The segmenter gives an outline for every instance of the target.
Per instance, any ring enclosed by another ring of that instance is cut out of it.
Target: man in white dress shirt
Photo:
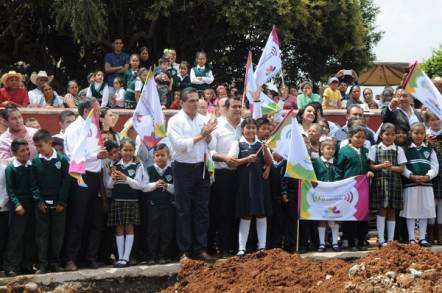
[[[241,136],[241,117],[242,103],[239,98],[228,98],[224,104],[225,110],[225,119],[219,122],[217,127],[212,135],[212,142],[213,148],[211,152],[215,165],[215,181],[210,200],[211,214],[210,230],[218,231],[220,243],[217,245],[223,256],[227,256],[235,251],[238,242],[237,237],[237,224],[235,216],[235,204],[237,187],[236,172],[238,160],[228,155],[231,148],[232,144],[237,143]]]
[[[198,92],[193,88],[185,88],[181,94],[181,98],[182,110],[180,111],[169,120],[167,132],[172,146],[175,152],[173,157],[174,161],[173,179],[175,187],[176,201],[177,244],[183,258],[193,257],[202,260],[211,260],[206,251],[207,245],[207,233],[209,222],[208,206],[210,189],[210,181],[205,162],[209,154],[208,150],[212,132],[216,126],[216,120],[207,121],[201,115],[197,113],[198,99]]]
[[[75,180],[73,191],[69,199],[68,207],[70,220],[67,228],[66,251],[66,256],[67,260],[65,270],[68,271],[73,271],[77,270],[76,262],[82,243],[86,243],[86,260],[89,268],[98,268],[96,260],[98,251],[100,245],[101,233],[104,228],[104,214],[102,200],[98,195],[100,190],[102,177],[100,175],[102,164],[101,160],[107,158],[107,152],[105,148],[98,146],[98,140],[96,134],[98,130],[95,125],[92,125],[92,135],[86,139],[86,143],[88,154],[86,158],[86,173],[83,177],[87,187],[81,187]],[[91,109],[95,107],[98,109],[99,105],[95,98],[91,97],[86,97],[79,102],[78,109],[79,114],[76,120],[67,127],[64,134],[64,150],[67,157],[72,160],[73,151],[85,126],[87,116]],[[87,234],[87,238],[84,242],[83,234]],[[84,233],[85,229],[89,233]]]

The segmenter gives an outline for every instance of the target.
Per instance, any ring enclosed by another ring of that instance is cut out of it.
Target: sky
[[[376,61],[391,62],[411,62],[416,60],[420,62],[431,57],[432,50],[438,48],[442,43],[442,35],[440,31],[442,27],[442,19],[441,15],[442,7],[442,0],[373,0],[380,9],[376,22],[378,30],[384,31],[383,37],[374,50],[376,57]]]

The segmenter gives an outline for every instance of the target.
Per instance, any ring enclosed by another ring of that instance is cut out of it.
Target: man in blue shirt
[[[105,72],[107,75],[107,81],[111,95],[114,93],[113,84],[114,79],[118,76],[123,77],[123,73],[128,70],[129,66],[129,55],[123,52],[124,43],[122,37],[114,37],[112,45],[114,51],[106,54],[105,59]]]

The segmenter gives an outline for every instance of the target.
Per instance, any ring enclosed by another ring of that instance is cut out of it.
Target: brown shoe
[[[199,260],[207,262],[214,262],[216,259],[211,256],[206,252],[205,251],[201,253],[194,258],[195,260]]]
[[[65,270],[66,271],[77,271],[78,269],[74,262],[73,261],[69,261],[66,263]]]

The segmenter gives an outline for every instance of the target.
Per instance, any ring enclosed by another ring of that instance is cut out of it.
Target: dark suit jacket
[[[409,121],[407,115],[397,108],[397,109],[393,111],[392,112],[388,106],[384,106],[381,113],[383,123],[391,123],[393,124],[398,128],[406,129],[408,132],[410,129]],[[420,122],[423,122],[423,119],[421,115],[413,108],[413,110],[416,116]]]

